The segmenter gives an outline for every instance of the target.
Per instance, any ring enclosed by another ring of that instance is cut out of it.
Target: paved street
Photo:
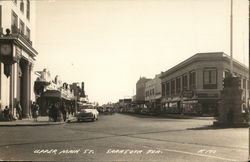
[[[172,119],[143,116],[136,116],[122,114],[102,115],[97,122],[66,123],[59,125],[35,126],[0,127],[0,160],[26,160],[49,161],[141,161],[247,161],[248,157],[248,128],[242,128],[213,129],[208,126],[212,124],[213,120],[189,119]]]

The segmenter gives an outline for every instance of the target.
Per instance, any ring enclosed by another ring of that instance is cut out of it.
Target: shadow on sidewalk
[[[237,128],[235,129],[240,128],[248,128],[246,127],[240,127],[226,126],[217,126],[211,125],[207,125],[205,126],[194,128],[187,128],[187,130],[209,130],[224,129],[230,129],[235,128],[233,129]]]

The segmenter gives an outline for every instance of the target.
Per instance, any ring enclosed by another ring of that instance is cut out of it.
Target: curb
[[[28,119],[21,120],[9,121],[0,121],[0,127],[10,127],[27,126],[44,126],[55,125],[68,124],[73,123],[77,121],[75,117],[71,116],[64,121],[63,120],[55,122],[48,120],[50,119],[46,116],[44,117],[38,118],[38,120],[36,123],[32,118]]]
[[[31,123],[23,124],[19,123],[13,124],[0,124],[0,127],[9,127],[24,126],[41,126],[56,125],[64,124],[67,122],[58,122],[56,123]]]

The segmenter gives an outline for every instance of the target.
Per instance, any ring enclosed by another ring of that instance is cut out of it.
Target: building
[[[86,98],[84,87],[84,82],[81,83],[81,86],[79,82],[75,82],[75,83],[70,84],[70,90],[71,88],[74,92],[74,97],[75,95],[77,97],[77,101],[80,101],[80,98]]]
[[[133,112],[134,110],[132,106],[132,98],[125,98],[123,99],[119,99],[118,106],[118,111],[121,112]]]
[[[220,92],[223,88],[223,79],[229,75],[230,63],[230,57],[222,52],[217,52],[215,53],[199,53],[189,58],[163,73],[161,77],[162,89],[162,107],[165,112],[172,113],[193,113],[212,114],[216,112],[217,110],[220,98]],[[249,93],[247,90],[248,84],[248,68],[244,65],[235,60],[233,62],[233,69],[234,75],[241,77],[241,88],[243,91],[242,99],[243,99],[245,103],[248,103]]]
[[[136,103],[139,104],[144,104],[145,102],[145,94],[146,82],[150,80],[152,80],[144,77],[139,77],[141,78],[137,81],[136,86]]]
[[[8,106],[12,115],[16,116],[16,105],[17,101],[20,101],[22,108],[22,117],[29,117],[31,114],[30,108],[31,106],[31,97],[33,92],[32,77],[32,68],[34,64],[35,58],[39,53],[34,49],[35,18],[35,1],[25,0],[11,0],[9,1],[0,1],[0,61],[1,59],[0,68],[0,92],[1,110]]]
[[[161,107],[161,94],[162,90],[161,85],[161,80],[160,78],[161,74],[159,74],[155,76],[156,77],[152,79],[147,81],[145,84],[145,100],[146,104],[149,109],[150,112],[159,112]]]

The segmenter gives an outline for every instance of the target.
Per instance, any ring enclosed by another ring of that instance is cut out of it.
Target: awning
[[[47,97],[50,98],[48,97],[57,98],[61,98],[61,92],[56,90],[47,90],[47,91],[43,93],[43,97]]]

